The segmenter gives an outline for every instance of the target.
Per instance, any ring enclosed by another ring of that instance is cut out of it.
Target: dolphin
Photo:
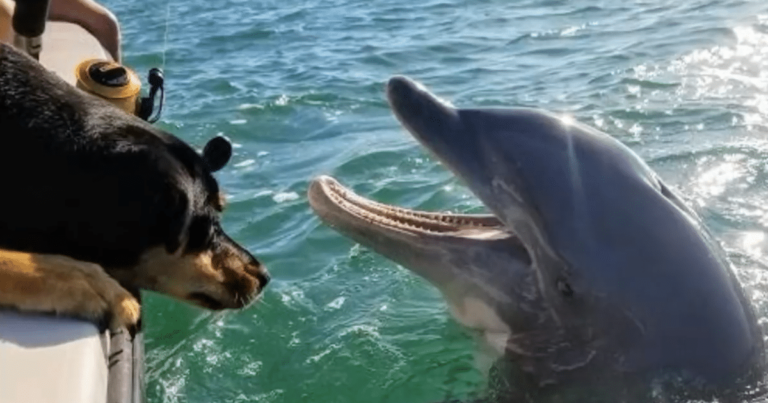
[[[507,391],[494,394],[496,401],[568,401],[566,396],[579,396],[572,401],[667,401],[667,397],[741,399],[757,390],[764,371],[765,349],[756,314],[723,251],[699,217],[638,155],[619,141],[597,129],[546,111],[526,108],[457,109],[408,77],[394,76],[386,84],[387,100],[400,123],[478,197],[491,214],[471,215],[422,212],[371,201],[356,194],[328,175],[314,178],[308,188],[309,203],[317,216],[333,229],[423,277],[441,291],[455,320],[474,330],[511,370],[495,370],[509,377]]]

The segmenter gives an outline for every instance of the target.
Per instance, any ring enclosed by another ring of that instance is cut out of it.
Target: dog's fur
[[[107,102],[71,86],[27,56],[7,45],[0,46],[0,203],[0,305],[26,311],[50,312],[92,319],[112,318],[112,326],[129,325],[137,322],[140,308],[133,296],[142,287],[214,309],[243,307],[253,299],[269,280],[266,270],[254,257],[225,234],[219,222],[225,201],[211,173],[221,169],[231,157],[231,145],[219,137],[210,142],[202,156],[181,140],[117,109]]]

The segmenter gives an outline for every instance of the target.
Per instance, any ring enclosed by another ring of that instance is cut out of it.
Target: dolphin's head
[[[344,234],[422,276],[441,290],[458,321],[482,332],[487,342],[515,361],[541,385],[587,369],[613,373],[654,373],[672,369],[712,384],[727,384],[745,373],[762,353],[762,341],[752,309],[721,251],[696,214],[628,147],[600,131],[550,113],[528,109],[456,109],[405,77],[393,77],[387,85],[387,97],[395,115],[411,134],[462,180],[493,214],[482,216],[425,213],[380,204],[358,196],[329,177],[316,178],[309,187],[310,203],[321,219]]]

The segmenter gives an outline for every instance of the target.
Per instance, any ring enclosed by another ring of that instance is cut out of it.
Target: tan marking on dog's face
[[[211,309],[241,308],[247,305],[256,298],[266,284],[269,278],[267,271],[255,258],[228,239],[224,237],[216,241],[211,249],[195,253],[183,253],[184,248],[171,255],[162,247],[154,248],[144,254],[137,266],[126,270],[116,271],[112,274],[124,284],[128,283],[137,287],[155,291]]]

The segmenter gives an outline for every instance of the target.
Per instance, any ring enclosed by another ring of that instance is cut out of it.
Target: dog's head
[[[160,159],[171,158],[158,164],[174,173],[167,176],[161,191],[155,200],[163,214],[155,219],[157,225],[156,230],[162,243],[150,247],[142,253],[137,264],[128,267],[111,269],[111,273],[126,286],[152,290],[211,309],[241,308],[253,301],[270,279],[266,268],[246,250],[231,239],[222,228],[220,218],[226,206],[226,199],[211,174],[224,167],[232,156],[232,146],[225,137],[216,137],[209,141],[200,156],[184,143],[169,136],[165,155],[155,157]]]

